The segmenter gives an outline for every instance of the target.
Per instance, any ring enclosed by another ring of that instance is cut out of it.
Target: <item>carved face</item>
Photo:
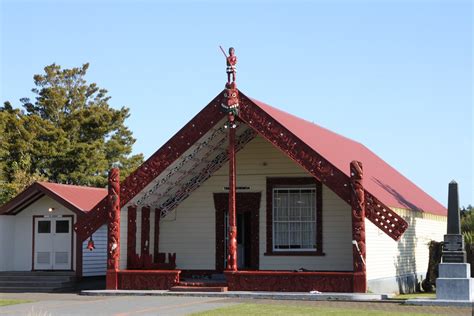
[[[226,98],[226,105],[228,109],[236,108],[238,105],[238,91],[237,89],[227,88],[224,93],[224,97]]]

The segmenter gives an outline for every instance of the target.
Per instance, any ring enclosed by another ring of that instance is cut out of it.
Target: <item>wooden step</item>
[[[227,282],[223,282],[201,281],[180,281],[178,285],[178,286],[197,287],[227,287]]]
[[[183,286],[179,285],[171,288],[170,291],[177,292],[227,292],[228,288],[227,286]]]

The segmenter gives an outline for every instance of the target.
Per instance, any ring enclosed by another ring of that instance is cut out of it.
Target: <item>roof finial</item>
[[[221,45],[219,46],[222,52],[226,58],[226,66],[227,80],[224,93],[225,101],[221,104],[225,111],[233,117],[229,119],[232,121],[234,116],[238,115],[239,99],[239,92],[237,88],[235,80],[236,78],[236,70],[237,58],[235,55],[235,49],[232,47],[229,48],[229,55],[228,57]]]

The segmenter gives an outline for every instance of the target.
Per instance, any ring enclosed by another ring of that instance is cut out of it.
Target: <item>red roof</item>
[[[84,212],[88,212],[94,206],[107,195],[107,188],[99,188],[82,186],[61,184],[46,182],[38,182],[38,183],[56,194],[76,207],[80,210]]]
[[[277,109],[257,100],[251,99],[255,104],[314,150],[324,157],[349,177],[349,165],[352,160],[362,161],[364,172],[364,187],[389,207],[401,208],[422,211],[438,215],[447,215],[446,208],[408,179],[363,145],[355,141],[340,135],[322,127]]]
[[[0,214],[15,214],[19,212],[42,196],[46,195],[57,201],[79,215],[86,213],[90,210],[107,195],[107,189],[81,186],[60,184],[45,182],[35,182],[7,203],[0,207]]]

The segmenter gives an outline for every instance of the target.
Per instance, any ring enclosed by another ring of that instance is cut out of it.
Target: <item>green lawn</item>
[[[410,316],[410,315],[417,316],[433,316],[430,314],[394,312],[389,312],[381,310],[368,310],[360,309],[361,310],[337,308],[323,307],[299,306],[293,305],[288,305],[248,304],[237,304],[229,307],[219,308],[214,310],[193,314],[193,316],[207,316],[224,315],[228,316],[239,315],[251,316],[252,315],[264,316],[269,315],[316,315],[345,316],[349,315],[354,316],[397,316],[401,315]]]
[[[0,299],[0,306],[12,305],[16,304],[27,303],[31,301],[25,300],[12,300],[4,299]]]
[[[422,299],[432,298],[436,298],[436,293],[414,293],[410,294],[400,294],[396,296],[393,298],[392,299],[402,300],[411,299],[424,298]]]

